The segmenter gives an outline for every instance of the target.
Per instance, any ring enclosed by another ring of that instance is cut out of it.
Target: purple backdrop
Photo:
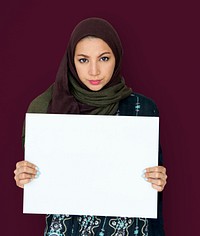
[[[0,183],[1,195],[1,235],[7,236],[14,235],[27,235],[31,236],[42,235],[45,223],[43,215],[30,215],[22,213],[22,203],[23,197],[22,190],[16,187],[13,178],[13,171],[17,161],[23,159],[20,136],[25,112],[30,101],[48,87],[54,81],[57,68],[66,48],[69,36],[74,26],[83,18],[93,16],[103,17],[113,24],[121,37],[124,48],[123,74],[128,84],[137,92],[142,93],[154,99],[159,108],[161,117],[160,123],[161,139],[164,155],[165,165],[168,170],[168,184],[164,193],[164,212],[166,236],[189,235],[196,235],[199,231],[198,226],[199,206],[199,154],[198,150],[199,130],[199,107],[197,103],[197,96],[199,88],[199,58],[200,52],[199,44],[200,40],[199,29],[199,8],[191,2],[186,3],[175,1],[171,3],[164,1],[129,1],[125,0],[118,3],[114,1],[73,1],[69,5],[66,1],[7,1],[0,6],[0,30],[1,34],[0,41],[0,88],[1,130],[0,134],[1,148]]]

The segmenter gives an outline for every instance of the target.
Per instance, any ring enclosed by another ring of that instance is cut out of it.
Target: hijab
[[[120,74],[122,54],[122,45],[117,32],[109,22],[103,19],[94,17],[92,18],[88,18],[82,21],[74,28],[69,41],[67,49],[61,62],[56,76],[56,80],[53,86],[52,98],[48,108],[48,113],[85,114],[100,114],[105,115],[109,114],[112,115],[117,113],[119,101],[127,97],[132,93],[131,89],[126,86],[124,80]],[[115,66],[114,71],[110,80],[100,91],[91,91],[81,82],[77,74],[74,62],[74,55],[77,43],[82,39],[89,36],[99,38],[106,42],[111,49],[115,57]]]

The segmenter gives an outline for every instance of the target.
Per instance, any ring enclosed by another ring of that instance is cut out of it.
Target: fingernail
[[[143,173],[146,173],[147,172],[145,168],[143,171]]]
[[[40,176],[41,172],[39,171],[38,170],[35,176],[35,178],[38,178]]]
[[[148,181],[148,178],[146,178],[145,174],[142,174],[142,178],[144,178],[144,180]]]
[[[38,172],[39,168],[36,166],[35,167],[35,168]]]

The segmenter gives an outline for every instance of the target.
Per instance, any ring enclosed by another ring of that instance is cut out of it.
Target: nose
[[[100,73],[100,69],[97,62],[90,62],[89,67],[89,72],[88,70],[89,75],[94,76],[101,74]]]

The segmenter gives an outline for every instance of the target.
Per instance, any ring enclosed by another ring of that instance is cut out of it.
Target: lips
[[[99,85],[101,81],[102,80],[89,80],[89,83],[93,85]]]

